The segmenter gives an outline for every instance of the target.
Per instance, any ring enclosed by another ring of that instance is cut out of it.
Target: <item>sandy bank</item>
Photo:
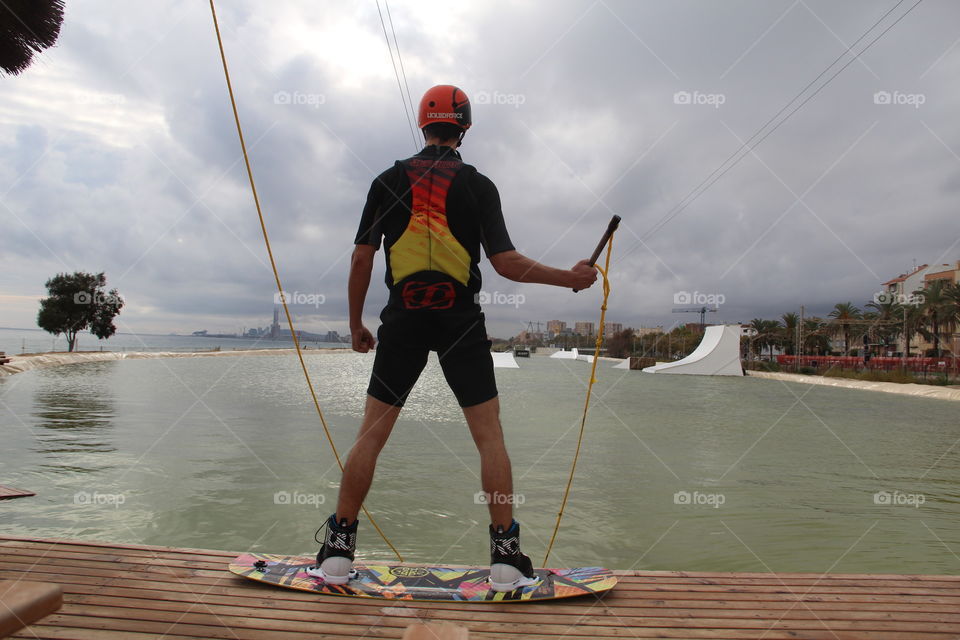
[[[285,349],[236,350],[228,351],[177,352],[91,352],[55,353],[20,356],[8,356],[13,359],[8,364],[0,365],[0,377],[35,369],[90,362],[114,361],[128,359],[172,358],[207,357],[295,355],[295,349]],[[326,349],[307,349],[302,352],[306,354],[324,353],[341,350],[330,348]]]
[[[920,397],[926,397],[945,400],[960,401],[960,390],[941,386],[867,381],[842,378],[775,372],[747,371],[748,376],[792,382],[875,391]]]

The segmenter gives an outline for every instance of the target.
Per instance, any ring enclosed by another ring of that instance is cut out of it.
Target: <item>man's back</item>
[[[355,243],[379,247],[382,239],[386,252],[387,267],[386,284],[391,291],[390,306],[398,309],[415,310],[474,309],[482,281],[478,266],[481,245],[488,255],[514,249],[505,227],[498,193],[493,183],[470,165],[463,163],[458,153],[450,147],[429,146],[415,156],[399,162],[373,180]]]

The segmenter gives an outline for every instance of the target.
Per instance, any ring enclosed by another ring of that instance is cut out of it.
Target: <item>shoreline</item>
[[[191,351],[183,352],[169,351],[147,352],[63,352],[19,356],[11,355],[11,362],[0,366],[0,378],[31,370],[91,362],[102,362],[132,359],[206,357],[295,355],[297,351],[293,348],[272,349],[252,349],[221,351]],[[319,348],[315,349],[302,349],[303,354],[335,352],[343,350],[339,348]]]
[[[751,377],[789,382],[855,389],[952,401],[960,401],[960,390],[941,386],[925,385],[913,383],[909,384],[860,380],[778,372],[746,371],[747,376]]]
[[[18,356],[10,356],[11,362],[0,366],[0,378],[6,377],[31,370],[92,362],[104,362],[133,359],[216,357],[296,355],[296,350],[292,348],[250,349],[223,351],[214,351],[102,352],[65,352]],[[746,371],[747,377],[862,390],[952,401],[960,401],[960,389],[929,385],[869,381],[778,372]],[[302,349],[304,354],[326,353],[342,351],[341,348]]]

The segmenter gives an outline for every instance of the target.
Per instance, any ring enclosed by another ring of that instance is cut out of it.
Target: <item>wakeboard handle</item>
[[[619,225],[621,218],[619,215],[613,215],[604,234],[595,249],[589,261],[589,266],[593,267],[598,259],[604,247],[608,242],[611,235],[615,232]],[[573,292],[578,292],[578,289],[574,289]]]

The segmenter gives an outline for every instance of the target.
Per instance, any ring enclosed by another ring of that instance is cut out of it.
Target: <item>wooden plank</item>
[[[18,637],[91,639],[218,638],[292,640],[310,638],[401,638],[411,624],[458,626],[468,630],[470,639],[501,638],[675,638],[732,639],[929,640],[960,637],[960,579],[956,576],[927,576],[791,573],[780,574],[658,571],[621,571],[619,586],[604,597],[553,602],[505,604],[421,603],[327,596],[266,587],[227,573],[226,566],[234,552],[5,537],[0,538],[0,571],[4,576],[55,579],[64,586],[64,606],[57,614],[48,616]]]
[[[0,485],[0,500],[17,498],[22,497],[27,497],[36,495],[35,493],[30,491],[7,486]]]
[[[466,628],[448,623],[444,623],[439,625],[431,624],[422,624],[418,623],[408,626],[405,630],[401,640],[469,640],[469,633]]]
[[[0,581],[0,638],[6,637],[12,633],[35,622],[59,609],[62,604],[62,592],[60,587],[55,584],[27,581]]]
[[[953,576],[897,576],[901,579],[855,579],[843,574],[829,575],[767,574],[762,578],[745,578],[739,574],[733,575],[729,574],[723,578],[657,576],[655,581],[643,581],[644,575],[630,576],[641,580],[622,579],[625,589],[638,589],[647,590],[646,583],[657,585],[658,590],[669,590],[674,586],[685,591],[689,587],[703,587],[709,591],[711,587],[748,586],[773,587],[776,591],[793,592],[807,592],[806,586],[834,590],[841,587],[848,592],[852,589],[869,589],[877,594],[879,588],[893,589],[900,593],[914,589],[932,590],[939,589],[956,591],[960,584],[954,580],[942,580]],[[0,544],[13,556],[57,558],[64,560],[64,566],[95,567],[104,562],[121,569],[139,568],[144,566],[165,571],[185,571],[195,575],[219,575],[223,567],[224,558],[232,558],[231,553],[224,556],[211,556],[193,561],[190,556],[179,557],[156,554],[134,557],[110,553],[92,553],[67,548],[57,545],[41,551],[38,547],[18,547]]]
[[[898,603],[940,605],[960,609],[960,595],[949,597],[912,596],[903,594],[890,596],[830,594],[742,593],[728,592],[719,597],[714,593],[677,592],[671,593],[653,591],[630,594],[627,600],[615,591],[603,600],[605,607],[617,607],[621,602],[642,603],[646,601],[656,603],[678,598],[706,603],[721,601],[754,603],[767,601],[775,603],[817,602],[845,604],[856,609],[863,603],[873,603],[896,611]],[[20,572],[35,574],[42,571],[60,579],[61,583],[99,584],[104,585],[115,584],[119,578],[124,584],[138,588],[149,588],[184,591],[185,581],[160,574],[150,574],[146,579],[131,573],[118,578],[116,572],[99,572],[107,575],[91,576],[89,570],[74,570],[68,567],[46,567],[34,564],[22,564],[17,567]],[[215,580],[194,580],[189,583],[196,591],[221,594],[268,594],[271,602],[291,601],[298,603],[317,600],[317,596],[309,593],[266,588],[231,574]],[[513,607],[517,605],[492,603],[484,607]],[[558,602],[549,605],[555,607],[569,606]],[[524,608],[537,605],[524,603]]]

